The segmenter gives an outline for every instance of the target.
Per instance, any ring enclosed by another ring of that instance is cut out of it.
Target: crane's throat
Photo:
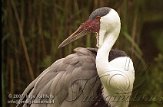
[[[97,44],[96,42],[96,47],[99,48],[99,34],[97,32],[96,36]]]

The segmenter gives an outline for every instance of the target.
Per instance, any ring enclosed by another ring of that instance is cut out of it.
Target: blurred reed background
[[[146,97],[138,101],[133,101],[130,103],[130,107],[162,107],[163,103],[163,0],[3,0],[2,3],[2,33],[3,34],[2,39],[2,101],[3,107],[13,107],[16,105],[7,103],[9,94],[21,94],[28,84],[35,78],[45,69],[58,59],[59,59],[73,52],[73,49],[80,46],[85,47],[95,47],[96,43],[96,39],[92,34],[73,43],[61,49],[57,48],[60,43],[76,29],[77,29],[80,24],[86,20],[91,12],[98,7],[107,6],[111,7],[117,10],[121,17],[122,27],[120,35],[114,47],[126,51],[130,55],[134,62],[136,73],[136,79],[134,86],[133,97],[141,95]],[[153,97],[153,100],[148,100],[148,98]]]

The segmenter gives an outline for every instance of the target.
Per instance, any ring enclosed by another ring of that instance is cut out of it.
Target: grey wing
[[[31,107],[89,107],[95,104],[95,100],[97,97],[98,91],[100,87],[100,81],[97,75],[97,73],[95,63],[95,56],[92,52],[85,48],[77,48],[75,49],[76,53],[68,55],[68,56],[59,60],[58,60],[49,67],[44,71],[27,87],[23,93],[22,97],[19,101],[18,105],[16,106]],[[24,101],[23,104],[21,104],[23,100]]]

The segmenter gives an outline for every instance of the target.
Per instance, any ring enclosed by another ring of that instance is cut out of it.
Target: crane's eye
[[[96,19],[100,18],[100,16],[96,16]]]

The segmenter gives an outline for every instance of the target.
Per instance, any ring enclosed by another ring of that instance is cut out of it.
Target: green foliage
[[[158,50],[162,53],[163,53],[163,30],[162,29],[158,29],[158,30],[151,32],[152,39],[153,39]]]
[[[163,83],[162,79],[163,75],[162,70],[163,72],[163,65],[162,67],[163,63],[163,54],[159,54],[155,59],[153,63],[150,67],[151,68],[149,74],[148,79],[147,77],[148,84],[146,88],[149,89],[145,91],[146,96],[147,95],[151,95],[151,91],[152,92],[152,96],[156,97],[155,98],[153,103],[154,104],[149,107],[157,107],[161,104],[163,104],[163,98],[162,94],[163,96],[163,91],[159,91],[162,90],[163,90]],[[153,106],[154,105],[156,106]]]
[[[51,59],[52,61],[51,56],[46,56],[41,63],[40,65],[39,63],[40,67],[40,68],[44,68],[50,65],[52,63]]]

